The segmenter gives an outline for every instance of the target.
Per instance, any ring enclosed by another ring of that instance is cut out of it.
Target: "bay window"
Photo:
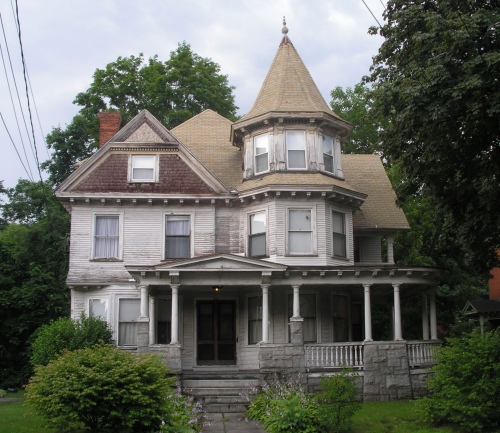
[[[345,219],[345,214],[338,212],[332,211],[332,221],[333,243],[333,256],[338,257],[346,258],[347,256],[346,238]]]
[[[257,174],[269,171],[269,134],[262,134],[254,137],[254,144],[255,166],[255,173]]]
[[[287,130],[286,133],[287,164],[287,169],[306,169],[306,138],[305,131],[297,130]]]
[[[249,220],[249,243],[248,248],[250,257],[259,257],[266,256],[266,234],[267,230],[266,213],[264,212],[261,212],[250,215]]]
[[[290,209],[288,212],[288,254],[309,254],[313,253],[312,238],[312,211],[309,209]]]
[[[119,215],[95,215],[94,238],[94,247],[93,258],[97,259],[110,258],[119,259]]]
[[[190,254],[191,246],[191,234],[190,217],[188,216],[168,215],[170,216],[166,216],[165,243],[165,259],[174,258],[188,258],[192,255]]]

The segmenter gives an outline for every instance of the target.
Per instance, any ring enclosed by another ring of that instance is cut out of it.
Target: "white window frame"
[[[122,345],[120,346],[120,338],[121,340],[120,331],[120,322],[121,324],[120,317],[120,305],[121,301],[126,300],[131,300],[135,301],[139,303],[139,314],[137,318],[130,321],[124,322],[123,323],[135,323],[136,325],[136,332],[137,334],[137,323],[138,323],[137,319],[139,318],[140,314],[140,298],[123,296],[124,297],[121,297],[117,298],[117,306],[116,319],[117,323],[116,330],[116,337],[117,335],[116,341],[118,346],[120,347],[136,347],[137,345],[137,340],[135,345]],[[136,334],[136,339],[137,339],[137,335]]]
[[[91,314],[91,301],[100,301],[100,302],[105,304],[105,315],[106,316],[101,319],[109,323],[110,313],[110,306],[108,297],[99,297],[95,296],[97,297],[89,297],[87,300],[87,316],[90,317],[96,317]]]
[[[189,226],[190,228],[189,257],[185,258],[189,258],[193,257],[194,245],[194,212],[170,212],[168,213],[164,213],[163,217],[162,244],[162,256],[163,260],[174,260],[176,258],[166,257],[166,241],[167,217],[189,217],[190,222]]]
[[[288,170],[307,170],[308,165],[307,152],[307,138],[305,130],[296,130],[293,129],[285,131],[286,153],[286,165]],[[304,167],[290,167],[290,161],[289,152],[292,151],[304,151]],[[301,132],[303,136],[303,149],[289,149],[289,142],[291,141],[288,137],[292,134],[296,134]]]
[[[269,171],[269,163],[270,147],[269,143],[270,135],[269,133],[263,133],[265,134],[260,134],[253,137],[253,141],[254,169],[254,173],[256,174],[260,174],[265,173]],[[257,171],[258,164],[257,163],[257,159],[258,157],[262,157],[263,155],[267,155],[267,160],[266,169],[261,171]],[[257,154],[257,142],[264,138],[265,136],[267,139],[266,148],[266,152],[259,154]]]
[[[92,236],[90,244],[90,256],[91,260],[106,261],[123,260],[123,212],[111,212],[93,212],[92,217],[91,230]],[[119,237],[118,244],[118,253],[117,257],[97,257],[95,253],[95,246],[97,223],[97,217],[118,217],[118,223],[119,227],[118,236]]]
[[[322,140],[322,154],[324,171],[332,174],[336,172],[335,149],[335,138],[332,136],[323,133]],[[327,169],[326,158],[331,158],[331,170]],[[325,144],[330,144],[330,150],[329,148],[330,153],[325,152]]]
[[[247,257],[268,257],[268,217],[267,208],[262,210],[257,210],[253,212],[247,214]],[[264,255],[251,255],[251,245],[250,247],[251,240],[252,235],[260,235],[264,233],[265,239],[265,251]],[[261,232],[252,234],[251,221],[251,217],[258,214],[264,214],[266,221],[266,228],[265,232]]]
[[[313,256],[317,255],[317,240],[316,217],[316,208],[313,206],[291,206],[286,208],[286,235],[285,233],[286,241],[286,255],[291,256]],[[311,226],[310,230],[311,236],[311,251],[307,252],[290,252],[290,211],[310,211],[311,219]]]
[[[159,178],[159,156],[155,154],[133,154],[129,156],[128,181],[132,183],[153,183],[158,182]],[[134,157],[150,157],[153,161],[152,167],[147,167],[153,169],[153,178],[135,178],[133,174],[134,166]]]
[[[332,208],[331,215],[331,222],[332,244],[332,255],[334,258],[345,259],[349,258],[348,238],[347,221],[347,217],[346,213]],[[336,254],[335,247],[335,238],[336,234],[337,236],[344,235],[344,243],[345,255]],[[343,233],[338,232],[334,232],[334,214],[341,215],[343,220]]]

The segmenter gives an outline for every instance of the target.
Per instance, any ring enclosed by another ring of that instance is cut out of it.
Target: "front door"
[[[236,312],[236,302],[232,300],[201,300],[197,302],[197,361],[198,365],[236,364],[236,328],[235,324]]]

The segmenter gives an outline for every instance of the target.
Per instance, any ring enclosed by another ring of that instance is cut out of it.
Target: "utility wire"
[[[370,13],[375,20],[378,24],[381,29],[382,27],[380,23],[374,14],[369,7],[365,1],[366,0],[362,0],[363,3]]]
[[[26,121],[23,110],[16,79],[15,76],[7,40],[2,16],[0,11],[0,22],[2,29],[5,45],[10,66],[11,73],[13,80],[14,85],[16,92],[21,114],[23,119],[24,125],[31,150],[33,151],[31,144],[30,138]],[[4,67],[4,70],[11,98],[14,113],[18,129],[21,142],[26,160],[31,172],[31,168],[29,163],[29,159],[26,153],[26,149],[25,145],[19,124],[19,120],[17,116],[17,112],[13,101],[11,88],[7,73],[3,51],[0,44],[0,51]]]

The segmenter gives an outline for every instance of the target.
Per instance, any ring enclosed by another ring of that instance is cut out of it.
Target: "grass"
[[[0,433],[54,433],[54,430],[48,429],[41,427],[41,423],[39,417],[33,414],[29,413],[29,409],[24,404],[24,400],[16,401],[0,403],[0,419],[2,420],[0,423]]]
[[[352,433],[364,433],[368,432],[373,433],[453,433],[455,430],[450,427],[439,427],[441,428],[426,426],[422,421],[417,410],[416,401],[398,401],[394,402],[383,402],[363,403],[362,408],[354,417]]]

